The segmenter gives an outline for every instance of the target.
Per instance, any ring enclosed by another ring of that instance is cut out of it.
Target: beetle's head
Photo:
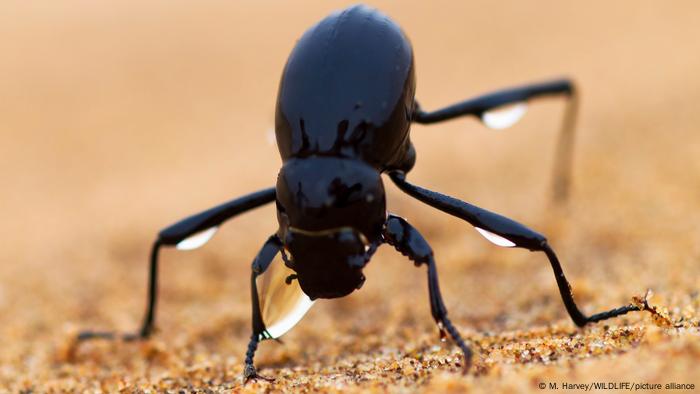
[[[291,256],[290,267],[297,272],[297,277],[304,292],[311,298],[331,298],[344,296],[361,286],[364,281],[362,270],[367,261],[372,244],[378,242],[386,216],[384,188],[378,171],[359,161],[333,157],[306,157],[308,158],[288,160],[279,173],[277,185],[277,204],[280,227],[279,234]]]

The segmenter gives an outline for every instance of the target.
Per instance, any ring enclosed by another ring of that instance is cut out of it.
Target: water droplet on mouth
[[[524,102],[520,102],[511,105],[501,106],[485,112],[481,116],[482,122],[488,127],[492,129],[499,130],[510,127],[519,121],[524,116],[527,111],[527,104]]]
[[[276,258],[264,273],[256,278],[261,315],[267,331],[272,338],[278,338],[287,332],[302,319],[314,303],[302,290],[298,280],[287,280],[292,275],[296,279],[296,273],[287,267],[280,258]]]
[[[191,250],[196,249],[202,246],[208,242],[214,235],[218,231],[218,226],[216,226],[196,233],[185,239],[176,244],[176,248],[180,250]]]

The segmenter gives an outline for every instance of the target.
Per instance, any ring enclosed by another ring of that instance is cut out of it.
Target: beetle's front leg
[[[428,268],[428,281],[431,310],[432,315],[438,325],[442,336],[445,330],[464,353],[464,367],[467,371],[471,364],[472,353],[457,330],[448,318],[446,309],[440,292],[437,271],[432,249],[422,235],[403,218],[393,215],[389,215],[383,234],[386,242],[393,246],[398,251],[414,262],[417,267],[425,263]]]
[[[261,379],[271,381],[275,380],[258,374],[253,363],[254,355],[257,349],[258,343],[262,340],[273,338],[267,331],[263,321],[260,307],[260,303],[257,289],[256,278],[265,272],[275,257],[282,247],[282,242],[275,234],[267,240],[254,260],[252,264],[251,283],[252,328],[252,333],[246,354],[244,372],[244,383],[252,379]]]

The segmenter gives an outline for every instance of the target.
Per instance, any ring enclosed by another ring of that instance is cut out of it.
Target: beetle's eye
[[[498,246],[505,247],[513,247],[517,245],[515,243],[501,236],[480,228],[476,227],[474,228],[489,241]]]
[[[301,320],[314,303],[302,290],[296,277],[295,272],[287,267],[278,255],[263,274],[256,277],[256,283],[261,313],[267,331],[273,339],[283,335]]]
[[[216,226],[196,233],[185,239],[176,244],[176,248],[180,250],[191,250],[196,249],[202,246],[208,242],[214,235],[218,231],[218,226]]]
[[[482,122],[489,128],[498,130],[510,127],[519,121],[525,114],[527,110],[527,104],[523,102],[513,104],[499,107],[486,111],[481,116]]]

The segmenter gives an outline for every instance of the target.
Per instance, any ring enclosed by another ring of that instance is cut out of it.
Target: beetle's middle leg
[[[500,246],[525,248],[531,251],[537,251],[545,253],[553,269],[561,297],[568,313],[577,326],[582,326],[626,314],[633,311],[641,311],[645,309],[633,303],[606,311],[587,316],[579,309],[574,300],[570,284],[566,278],[560,263],[555,253],[544,236],[513,220],[470,204],[455,198],[414,185],[405,180],[405,174],[400,172],[391,172],[390,177],[401,190],[425,203],[451,215],[461,218],[471,224],[490,241]]]
[[[146,309],[141,327],[136,333],[117,333],[113,331],[84,331],[78,334],[77,338],[78,342],[93,339],[121,339],[129,341],[149,338],[154,331],[158,286],[158,257],[161,247],[174,246],[180,249],[193,249],[202,245],[208,240],[219,225],[228,220],[240,214],[268,203],[274,201],[276,193],[274,187],[248,194],[183,219],[167,227],[160,232],[152,247],[149,264],[148,279],[148,288]],[[203,238],[196,240],[199,235]]]
[[[468,370],[471,364],[472,353],[457,330],[447,316],[447,311],[440,292],[437,271],[432,249],[420,233],[403,218],[390,214],[384,229],[384,240],[411,260],[418,266],[424,264],[428,267],[428,281],[431,310],[432,315],[438,325],[442,336],[445,330],[464,353],[464,368]]]

